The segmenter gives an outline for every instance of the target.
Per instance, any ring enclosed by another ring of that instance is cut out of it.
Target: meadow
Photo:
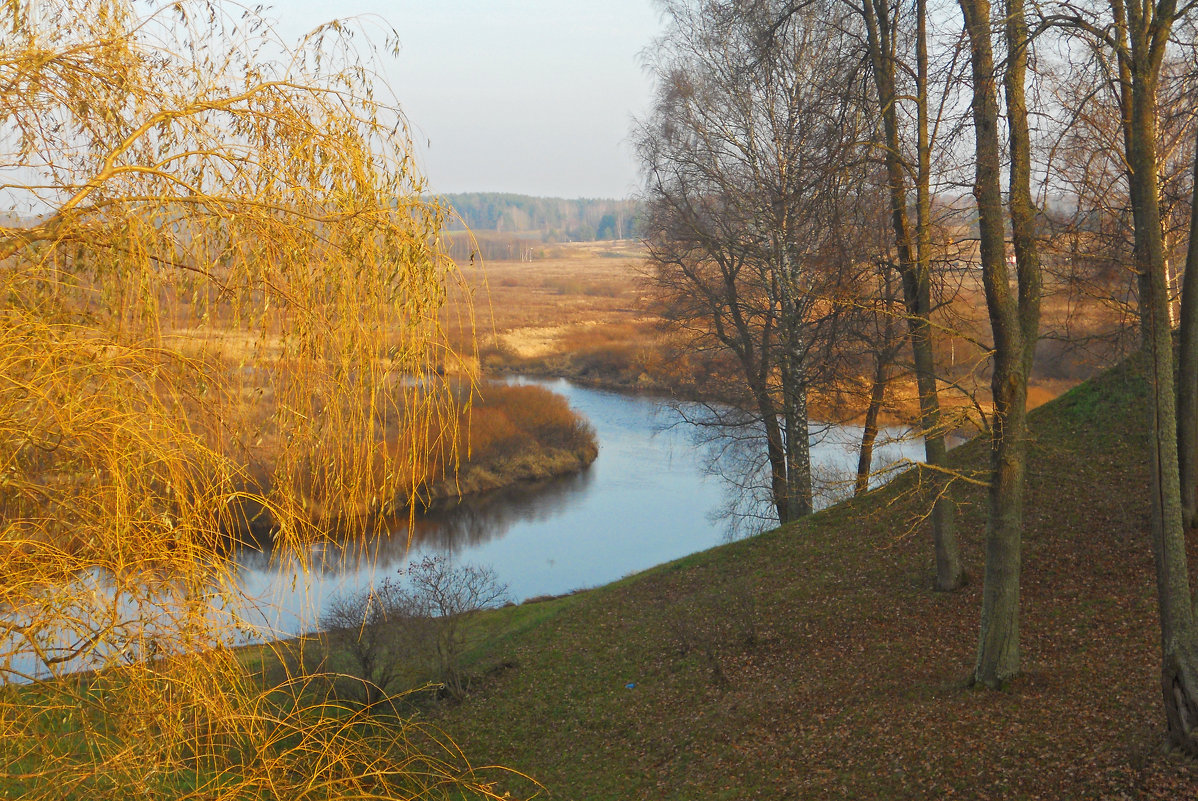
[[[657,317],[647,310],[648,301],[640,279],[643,259],[638,242],[626,240],[555,245],[533,260],[460,260],[467,284],[472,287],[473,321],[454,311],[462,306],[463,295],[451,296],[450,333],[461,349],[473,342],[483,371],[494,374],[553,375],[611,388],[663,388],[658,361],[666,340]]]
[[[475,315],[462,314],[464,293],[452,294],[448,317],[451,336],[463,353],[473,348],[483,374],[561,376],[585,385],[688,399],[729,400],[711,389],[737,370],[723,354],[693,351],[655,312],[643,246],[633,239],[601,242],[556,244],[539,247],[531,259],[462,259]],[[1135,326],[1124,317],[1126,310],[1091,303],[1071,294],[1068,281],[1049,278],[1044,307],[1043,334],[1029,388],[1029,406],[1034,407],[1054,398],[1128,353]],[[978,430],[978,408],[989,408],[989,375],[986,358],[989,327],[978,271],[961,266],[944,278],[943,294],[956,300],[940,306],[936,336],[942,372],[942,404],[954,408],[964,431]],[[809,402],[814,417],[846,423],[860,419],[869,390],[863,375],[816,392]],[[892,382],[883,421],[910,422],[918,416],[918,400],[913,380],[900,373]]]

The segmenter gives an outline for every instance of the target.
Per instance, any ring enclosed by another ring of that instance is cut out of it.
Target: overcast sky
[[[647,110],[652,83],[641,67],[640,54],[661,27],[653,0],[364,0],[280,0],[272,5],[285,33],[304,31],[332,17],[378,14],[399,32],[402,48],[398,61],[386,62],[389,80],[415,130],[422,164],[435,192],[494,191],[565,197],[625,197],[638,186],[636,166],[628,139],[632,118]]]

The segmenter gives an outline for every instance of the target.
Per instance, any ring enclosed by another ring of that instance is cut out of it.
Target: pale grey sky
[[[639,55],[660,29],[659,16],[652,0],[365,0],[278,0],[273,7],[285,34],[299,33],[331,18],[376,14],[398,31],[403,46],[398,60],[384,63],[390,83],[413,126],[422,164],[435,192],[496,191],[568,197],[623,197],[634,191],[638,183],[635,160],[627,140],[633,116],[643,114],[649,104],[652,82],[641,68]]]

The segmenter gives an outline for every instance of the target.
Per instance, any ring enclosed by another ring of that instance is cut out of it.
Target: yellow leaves
[[[351,79],[363,73],[341,23],[328,29],[317,74],[301,55],[287,64],[259,63],[277,42],[259,19],[218,3],[179,3],[142,20],[122,1],[47,1],[35,36],[0,39],[1,88],[3,161],[29,167],[30,184],[11,188],[27,215],[0,236],[4,304],[0,313],[0,609],[37,611],[38,628],[24,639],[0,639],[0,680],[12,679],[35,643],[44,655],[75,651],[100,671],[88,681],[50,680],[17,705],[0,697],[0,743],[27,758],[0,771],[0,784],[56,798],[67,787],[82,798],[133,792],[148,796],[297,794],[296,777],[328,787],[413,796],[469,771],[450,749],[427,761],[402,732],[367,738],[334,707],[309,708],[316,695],[301,667],[288,705],[246,675],[223,647],[257,629],[238,605],[241,592],[227,554],[255,519],[272,521],[275,546],[303,564],[331,518],[366,527],[372,510],[390,507],[399,479],[431,449],[453,449],[420,435],[442,419],[456,419],[453,395],[437,372],[449,349],[437,317],[455,266],[433,246],[442,215],[416,196],[424,182],[413,170],[401,115]],[[409,451],[379,454],[371,447],[383,425],[408,444]],[[32,34],[22,4],[7,0],[0,12],[13,29]],[[321,749],[308,753],[270,733],[284,729]],[[81,662],[43,660],[42,673],[63,674]],[[413,766],[359,782],[378,764]]]

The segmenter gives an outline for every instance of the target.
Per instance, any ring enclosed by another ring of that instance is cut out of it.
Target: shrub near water
[[[427,435],[441,447],[430,449],[432,464],[420,472],[430,477],[415,493],[419,503],[427,506],[467,494],[495,489],[524,481],[542,480],[581,470],[596,458],[598,451],[593,427],[571,409],[565,398],[539,386],[484,383],[470,390],[469,403],[463,398],[462,409],[455,418],[444,421],[439,429]]]
[[[481,401],[476,407],[476,412],[489,412],[489,419],[506,421],[529,446],[536,444],[549,448],[578,449],[594,445],[594,432],[590,425],[570,408],[565,398],[539,386],[490,384],[481,389]],[[481,445],[487,431],[479,425],[481,420],[472,421],[470,442],[473,449],[476,444]]]
[[[438,554],[409,563],[407,569],[399,571],[403,581],[387,578],[370,590],[336,596],[320,619],[327,651],[348,664],[347,675],[334,690],[344,692],[361,703],[382,709],[394,699],[391,693],[406,679],[413,690],[432,680],[438,691],[458,701],[465,699],[472,678],[464,671],[463,661],[467,650],[475,645],[480,631],[468,625],[468,620],[483,610],[496,607],[508,600],[507,585],[500,583],[493,568],[456,563]]]

